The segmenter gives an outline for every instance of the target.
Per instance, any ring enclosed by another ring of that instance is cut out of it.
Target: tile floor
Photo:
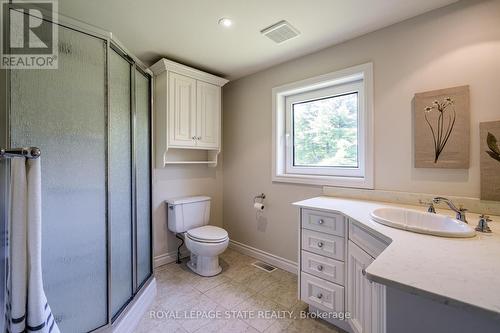
[[[221,333],[258,332],[319,332],[341,332],[333,326],[321,320],[308,318],[304,319],[300,317],[301,311],[306,311],[307,305],[297,299],[297,276],[279,269],[269,273],[250,265],[257,260],[230,249],[221,256],[222,272],[217,276],[208,278],[195,275],[186,267],[187,257],[180,266],[174,263],[159,268],[155,273],[157,284],[157,294],[156,299],[139,324],[136,333],[173,332]]]

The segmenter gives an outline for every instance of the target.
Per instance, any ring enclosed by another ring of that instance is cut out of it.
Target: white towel
[[[9,258],[10,268],[8,278],[8,290],[7,315],[10,317],[7,325],[12,333],[21,332],[25,329],[25,324],[27,285],[27,248],[26,250],[27,238],[26,214],[27,206],[27,186],[25,158],[16,159],[11,160],[11,179],[12,195],[10,235],[9,248],[10,246],[10,254]]]
[[[41,181],[40,158],[34,159],[14,158],[11,164],[12,208],[10,232],[10,270],[8,278],[8,294],[10,306],[7,307],[7,313],[9,317],[8,332],[13,333],[29,332],[46,333],[60,333],[59,329],[52,314],[43,289],[41,251]]]

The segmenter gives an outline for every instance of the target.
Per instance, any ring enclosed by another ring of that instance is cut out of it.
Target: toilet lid
[[[191,239],[202,242],[218,242],[226,240],[228,237],[227,231],[221,228],[214,226],[204,226],[196,228],[187,231],[187,234]]]

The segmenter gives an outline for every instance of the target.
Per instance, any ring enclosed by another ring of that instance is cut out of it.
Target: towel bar
[[[0,151],[0,158],[7,158],[22,157],[30,159],[34,159],[38,158],[41,154],[41,150],[39,148],[35,147],[24,147],[22,148],[1,148]]]

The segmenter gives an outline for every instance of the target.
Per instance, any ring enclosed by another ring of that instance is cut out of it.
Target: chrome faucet
[[[433,201],[429,202],[423,200],[419,200],[419,203],[423,205],[427,205],[428,206],[427,211],[429,213],[436,213],[434,205],[434,203]]]
[[[442,197],[436,197],[433,199],[433,203],[436,204],[443,202],[447,204],[449,208],[455,212],[456,214],[456,219],[461,221],[467,223],[465,211],[466,213],[467,209],[461,207],[457,208],[450,199],[449,199]]]
[[[486,233],[490,233],[492,232],[489,226],[488,227],[488,222],[489,222],[493,221],[488,217],[490,216],[486,216],[483,214],[479,216],[480,218],[480,219],[476,228],[474,229],[477,231],[483,232]]]

